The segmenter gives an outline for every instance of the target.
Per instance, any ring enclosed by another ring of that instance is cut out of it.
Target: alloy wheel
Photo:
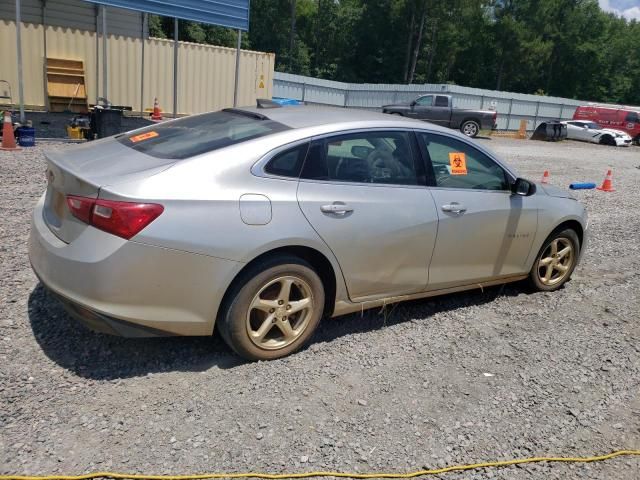
[[[549,244],[540,257],[537,270],[539,279],[541,283],[547,286],[553,286],[561,283],[570,272],[574,259],[574,248],[572,242],[566,238],[560,237],[555,239]]]
[[[291,344],[304,333],[312,317],[314,306],[312,290],[309,284],[299,277],[290,275],[276,278],[263,286],[254,297],[247,311],[246,324],[248,335],[252,342],[260,348],[268,350],[275,350],[283,348]]]
[[[477,125],[473,122],[469,122],[464,124],[463,129],[463,133],[468,136],[473,136],[477,134],[478,130],[478,129]]]

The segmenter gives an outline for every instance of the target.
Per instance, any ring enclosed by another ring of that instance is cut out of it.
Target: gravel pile
[[[26,252],[31,208],[45,187],[43,150],[76,146],[45,144],[16,153],[0,153],[0,474],[80,473],[103,470],[164,474],[231,471],[293,472],[326,469],[361,472],[407,470],[536,455],[583,456],[625,448],[640,449],[640,220],[640,148],[621,149],[568,142],[554,144],[493,138],[478,140],[495,149],[525,176],[538,180],[547,168],[553,184],[566,187],[573,180],[601,182],[607,168],[613,168],[616,192],[582,191],[575,193],[588,207],[591,223],[589,247],[571,282],[560,292],[528,294],[519,284],[464,293],[323,321],[311,347],[290,357],[266,363],[242,363],[219,339],[183,338],[128,340],[93,333],[71,320],[32,275]],[[639,479],[640,458],[623,458],[603,463],[578,465],[544,464],[443,475],[442,479]]]

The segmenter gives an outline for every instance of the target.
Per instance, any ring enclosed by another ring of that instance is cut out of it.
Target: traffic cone
[[[613,192],[616,190],[613,188],[612,181],[612,171],[610,168],[607,172],[606,176],[601,186],[596,188],[599,190],[607,192]]]
[[[11,113],[5,110],[4,115],[3,128],[2,143],[0,147],[0,150],[20,150],[20,148],[16,145],[15,136],[12,124]]]
[[[157,97],[155,97],[154,100],[153,112],[151,118],[151,119],[155,121],[159,121],[163,120]]]
[[[549,171],[547,170],[545,170],[543,174],[543,176],[541,182],[543,184],[548,184],[549,182]]]

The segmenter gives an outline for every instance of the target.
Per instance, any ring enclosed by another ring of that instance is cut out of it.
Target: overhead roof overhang
[[[178,2],[167,0],[84,0],[91,3],[145,12],[168,17],[181,19],[227,27],[239,30],[248,31],[249,21],[249,6],[250,0],[182,0]]]

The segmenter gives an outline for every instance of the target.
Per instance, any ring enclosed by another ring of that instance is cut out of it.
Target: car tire
[[[603,136],[602,136],[599,142],[602,145],[612,146],[616,146],[616,142],[614,138],[610,135],[605,135]]]
[[[544,243],[536,258],[529,275],[529,283],[532,288],[537,291],[554,291],[562,287],[570,278],[577,264],[580,251],[580,243],[576,232],[572,229],[564,229],[552,233]]]
[[[267,259],[248,269],[237,280],[226,297],[218,321],[218,329],[226,343],[239,355],[248,360],[270,360],[286,356],[301,348],[312,336],[322,316],[325,303],[324,287],[322,281],[311,265],[298,257],[286,255],[279,255]]]
[[[460,131],[465,135],[471,138],[475,138],[479,134],[480,130],[480,125],[477,121],[473,120],[465,120],[460,127]]]

